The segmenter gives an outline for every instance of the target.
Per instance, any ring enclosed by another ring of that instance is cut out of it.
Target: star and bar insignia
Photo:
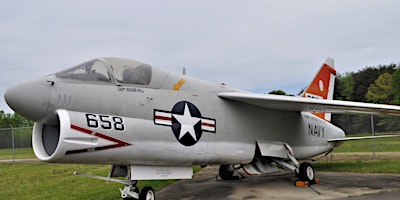
[[[191,146],[197,143],[200,139],[203,131],[207,132],[216,133],[216,120],[208,118],[202,117],[200,112],[198,108],[190,102],[186,101],[180,101],[174,105],[171,111],[154,110],[154,123],[158,125],[170,126],[177,140],[182,144],[186,146]]]

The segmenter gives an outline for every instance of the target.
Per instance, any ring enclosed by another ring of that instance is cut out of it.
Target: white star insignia
[[[191,116],[187,103],[185,103],[184,113],[183,115],[173,114],[173,117],[181,124],[181,128],[179,136],[179,140],[185,135],[188,133],[189,133],[194,140],[197,141],[196,134],[195,135],[194,125],[195,125],[202,119],[195,117]]]

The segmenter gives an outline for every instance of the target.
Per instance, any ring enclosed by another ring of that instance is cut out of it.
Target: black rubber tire
[[[220,165],[219,172],[219,176],[220,176],[222,180],[232,180],[233,178],[234,170],[232,166],[233,165]]]
[[[299,167],[299,171],[297,175],[300,180],[303,181],[307,181],[311,183],[315,183],[315,173],[313,168],[310,163],[304,162],[302,163],[301,163]]]
[[[139,200],[155,200],[155,193],[152,187],[148,186],[144,187],[141,191],[139,196]]]

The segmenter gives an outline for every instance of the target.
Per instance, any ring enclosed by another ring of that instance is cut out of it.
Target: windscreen
[[[108,72],[107,68],[107,64],[100,60],[96,59],[89,61],[76,66],[69,69],[55,74],[57,78],[83,81],[92,82],[111,82],[111,78]]]

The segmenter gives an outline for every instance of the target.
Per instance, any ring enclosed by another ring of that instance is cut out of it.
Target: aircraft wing
[[[218,94],[219,97],[256,106],[269,109],[291,111],[299,112],[303,111],[308,112],[316,112],[339,113],[352,113],[375,114],[400,115],[400,106],[380,104],[365,103],[357,102],[334,100],[317,99],[300,97],[287,96],[279,95],[263,94],[259,94],[247,92],[223,92]]]

